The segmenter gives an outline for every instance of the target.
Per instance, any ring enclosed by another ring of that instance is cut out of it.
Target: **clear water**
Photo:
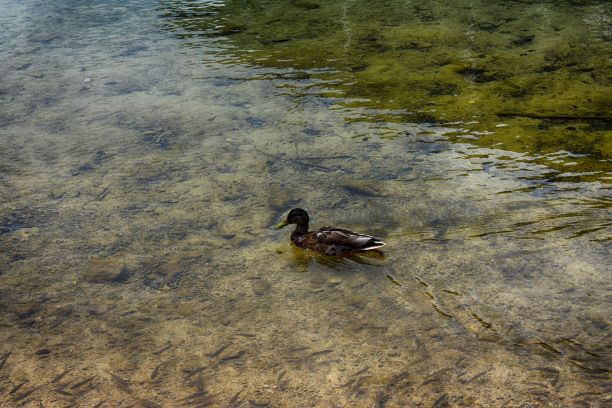
[[[416,406],[604,406],[610,403],[610,175],[610,5],[606,2],[460,2],[450,7],[434,2],[386,1],[374,6],[358,1],[227,2],[155,1],[53,2],[0,0],[0,380],[0,406],[145,406],[397,407]],[[307,208],[314,226],[339,225],[380,236],[388,243],[385,259],[329,260],[289,246],[289,231],[272,229],[291,207]]]

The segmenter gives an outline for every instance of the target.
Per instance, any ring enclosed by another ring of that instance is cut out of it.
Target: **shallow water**
[[[604,406],[610,403],[610,156],[609,5],[605,2],[465,2],[456,12],[431,2],[384,2],[374,10],[357,1],[227,2],[160,1],[50,2],[0,0],[0,136],[0,406],[276,406],[356,407],[455,406]],[[341,225],[383,237],[388,244],[385,259],[337,260],[314,256],[289,246],[289,232],[272,228],[291,207],[307,208],[314,226]],[[513,60],[525,52],[526,64]]]

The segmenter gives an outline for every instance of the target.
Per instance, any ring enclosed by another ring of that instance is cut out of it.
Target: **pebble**
[[[192,251],[178,253],[172,256],[159,266],[159,272],[164,275],[171,276],[175,274],[179,271],[182,264],[191,261],[195,260],[201,256],[201,252]]]
[[[36,303],[26,303],[28,304],[23,304],[17,305],[14,307],[14,311],[16,315],[20,318],[26,318],[31,316],[36,313],[39,309],[40,305]]]
[[[110,258],[95,258],[90,261],[83,273],[83,277],[86,281],[94,283],[117,282],[126,280],[129,274],[129,270],[123,263],[118,260]]]
[[[72,313],[73,309],[71,305],[66,303],[61,303],[63,304],[58,304],[51,307],[50,308],[49,312],[53,315],[60,317],[66,317],[70,315]]]
[[[41,48],[37,46],[25,47],[21,46],[23,47],[18,47],[14,50],[14,54],[18,56],[20,55],[24,55],[33,53],[39,50]]]
[[[29,39],[31,42],[46,43],[50,42],[55,39],[59,38],[59,35],[55,33],[42,33],[30,37]]]
[[[252,289],[254,294],[258,296],[260,296],[264,295],[270,291],[271,290],[271,286],[269,283],[262,280],[257,280],[253,282],[252,283]]]
[[[31,227],[33,228],[22,228],[14,232],[11,238],[13,239],[20,240],[24,241],[29,239],[32,235],[37,235],[39,232],[39,228],[35,227]]]
[[[40,71],[32,71],[27,74],[27,75],[32,78],[39,79],[43,78],[46,75]]]

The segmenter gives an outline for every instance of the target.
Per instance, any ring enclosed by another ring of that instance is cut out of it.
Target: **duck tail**
[[[379,239],[375,238],[373,238],[366,244],[361,248],[360,249],[364,251],[376,250],[386,245],[386,243]]]

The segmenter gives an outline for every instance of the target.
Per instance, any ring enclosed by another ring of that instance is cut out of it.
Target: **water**
[[[604,406],[610,402],[610,158],[609,5],[605,2],[466,2],[449,9],[438,3],[388,1],[375,8],[360,2],[201,2],[161,1],[49,2],[0,0],[0,138],[0,401],[2,406],[171,406],[184,405],[237,406]],[[288,231],[272,229],[291,207],[308,209],[313,226],[339,225],[380,236],[387,242],[386,259],[330,260],[290,247]]]

